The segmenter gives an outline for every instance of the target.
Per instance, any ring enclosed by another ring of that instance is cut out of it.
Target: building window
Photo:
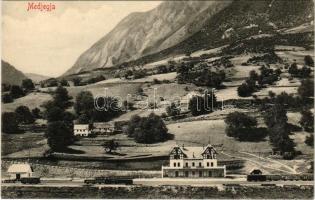
[[[211,162],[211,167],[213,167],[213,162]]]
[[[207,162],[207,167],[209,167],[209,162]]]
[[[202,165],[200,161],[199,163],[199,167],[203,166]]]
[[[192,175],[194,176],[195,175],[195,171],[192,171]]]
[[[195,165],[195,163],[193,161],[192,164],[193,168]]]
[[[199,177],[202,177],[202,171],[199,171]]]
[[[212,177],[212,172],[210,170],[208,173],[209,178],[210,177]]]
[[[186,163],[186,167],[188,167],[188,163]]]
[[[207,159],[210,159],[210,155],[207,155]]]
[[[175,177],[178,177],[179,175],[178,171],[175,171]]]
[[[176,163],[174,163],[174,167],[176,167]]]
[[[180,162],[178,162],[178,167],[180,167]]]

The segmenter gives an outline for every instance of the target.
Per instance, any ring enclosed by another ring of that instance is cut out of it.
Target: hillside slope
[[[22,81],[23,80],[28,78],[22,73],[22,72],[18,70],[13,66],[6,62],[2,60],[1,59],[2,75],[1,73],[2,83],[13,85],[21,85]]]
[[[120,63],[162,50],[169,47],[173,46],[187,38],[200,29],[203,25],[206,19],[210,17],[230,4],[232,1],[229,0],[225,1],[176,1],[164,2],[156,8],[150,11],[141,13],[132,13],[121,21],[113,30],[98,41],[80,56],[72,68],[67,71],[65,75],[102,67],[110,67],[116,64]]]
[[[41,81],[51,78],[51,77],[38,74],[32,73],[25,73],[25,75],[33,81],[33,82],[38,83]]]
[[[145,62],[152,61],[175,54],[189,53],[204,48],[213,48],[234,42],[252,35],[271,33],[276,34],[283,29],[295,27],[307,22],[313,21],[314,15],[314,4],[312,0],[283,1],[284,0],[263,0],[254,2],[249,0],[240,0],[236,1],[201,1],[167,2],[163,3],[157,8],[145,13],[133,13],[120,22],[112,31],[81,55],[72,68],[66,72],[67,75],[83,71],[87,71],[98,68],[110,67],[127,61],[139,59],[143,57]]]

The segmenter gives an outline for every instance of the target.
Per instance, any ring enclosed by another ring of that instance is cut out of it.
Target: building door
[[[20,174],[16,174],[16,179],[19,180],[20,180],[21,176]]]
[[[178,177],[179,175],[178,171],[175,171],[175,177]]]
[[[185,176],[188,177],[189,176],[189,172],[187,171],[185,171]]]

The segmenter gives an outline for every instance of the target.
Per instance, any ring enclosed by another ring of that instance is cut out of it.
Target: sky
[[[29,1],[2,1],[2,59],[8,62],[19,70],[25,73],[35,73],[52,77],[56,77],[62,74],[73,65],[78,57],[98,40],[112,30],[118,22],[132,12],[144,12],[152,9],[158,6],[162,2],[156,1],[67,1],[49,1],[45,4],[53,3],[56,9],[49,12],[34,10],[27,11]]]

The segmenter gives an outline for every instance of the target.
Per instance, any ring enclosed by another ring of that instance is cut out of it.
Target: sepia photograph
[[[314,199],[314,0],[170,0],[166,1],[140,0],[100,0],[74,1],[61,0],[53,1],[3,0],[1,6],[1,198],[6,199]]]

